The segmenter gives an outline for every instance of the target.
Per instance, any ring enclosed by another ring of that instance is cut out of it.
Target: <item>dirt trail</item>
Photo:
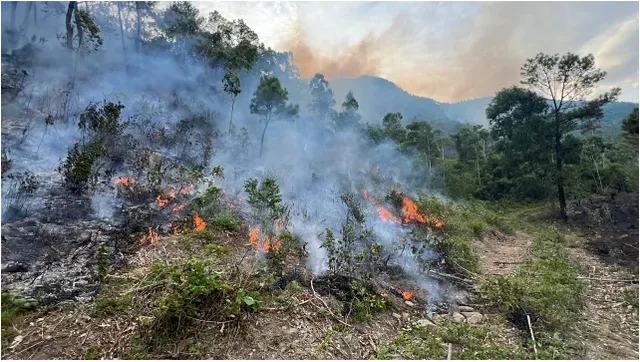
[[[606,263],[588,251],[582,246],[569,250],[572,258],[587,268],[584,277],[594,279],[586,279],[586,304],[576,331],[578,339],[582,341],[586,350],[586,359],[625,359],[638,360],[639,356],[638,347],[639,343],[638,332],[638,310],[624,301],[625,290],[635,285],[625,280],[638,280],[638,275],[628,268]],[[623,280],[618,283],[612,280]]]
[[[519,232],[514,235],[507,235],[497,232],[492,232],[486,237],[484,237],[482,241],[476,245],[480,258],[480,270],[483,275],[505,275],[509,274],[515,270],[519,264],[525,260],[529,254],[529,250],[531,243],[529,236]]]

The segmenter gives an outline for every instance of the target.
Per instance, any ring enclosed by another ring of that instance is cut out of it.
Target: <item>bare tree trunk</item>
[[[556,110],[555,119],[555,142],[556,176],[556,180],[558,193],[558,197],[560,208],[560,214],[563,219],[567,219],[566,206],[566,202],[564,188],[564,182],[562,170],[563,166],[562,159],[561,141],[560,124],[560,116]]]
[[[135,42],[136,48],[136,53],[140,55],[141,31],[141,2],[137,1],[136,2],[136,17],[137,21],[136,28],[136,44]]]
[[[121,2],[117,2],[118,12],[118,16],[120,29],[121,37],[122,50],[124,59],[125,67],[126,68],[128,64],[127,59],[126,47],[125,45],[124,32],[122,19],[121,12]]]
[[[230,118],[229,127],[229,133],[233,132],[232,131],[232,122],[234,109],[235,101],[237,96],[235,95],[233,95],[232,102]]]
[[[82,18],[81,18],[77,8],[77,3],[76,5],[76,9],[74,13],[74,14],[77,30],[79,40],[78,43],[78,49],[77,51],[80,55],[83,51],[82,47],[84,42],[83,29],[83,22]]]
[[[73,50],[73,34],[74,32],[73,27],[71,23],[71,19],[77,3],[76,1],[70,1],[68,5],[68,9],[66,15],[66,30],[67,32],[66,45],[69,50]]]
[[[260,151],[260,157],[262,157],[263,153],[263,151],[264,139],[269,122],[269,117],[266,118],[265,126],[263,130],[261,138]]]

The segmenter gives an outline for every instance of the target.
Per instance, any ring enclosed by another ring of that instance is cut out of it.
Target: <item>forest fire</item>
[[[171,222],[170,224],[169,222],[168,227],[171,231],[172,234],[176,234],[182,231],[182,226],[179,225],[173,226]]]
[[[407,301],[412,299],[413,298],[413,294],[412,293],[407,291],[403,291],[401,294],[403,298],[403,299]]]
[[[402,222],[399,218],[393,215],[387,210],[383,207],[379,206],[376,208],[380,218],[384,221],[389,222],[395,224],[401,224]]]
[[[143,235],[140,241],[141,246],[142,245],[146,245],[153,244],[157,241],[159,237],[157,233],[153,231],[151,227],[149,227],[148,230],[148,234]]]
[[[120,177],[116,179],[115,184],[117,185],[130,186],[134,184],[135,183],[135,179],[134,178],[126,177]]]
[[[425,218],[420,214],[418,212],[418,208],[416,204],[406,196],[403,200],[402,214],[403,216],[403,222],[407,224],[413,222],[422,223],[426,222]]]
[[[199,231],[201,231],[205,230],[207,224],[206,223],[197,213],[193,215],[193,224],[195,229]]]
[[[172,208],[172,212],[175,213],[177,213],[184,209],[184,208],[186,205],[186,203],[182,203]]]
[[[156,201],[158,205],[158,206],[163,207],[167,205],[171,200],[167,198],[163,198],[159,195],[157,196],[156,197]]]
[[[281,245],[281,241],[278,239],[272,242],[269,237],[270,236],[265,236],[263,241],[260,240],[260,231],[259,227],[250,227],[249,241],[252,246],[256,249],[265,253],[272,251],[276,252],[280,249]]]

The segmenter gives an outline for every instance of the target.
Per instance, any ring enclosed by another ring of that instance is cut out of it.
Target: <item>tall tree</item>
[[[361,117],[358,112],[359,108],[359,104],[351,91],[349,91],[345,97],[345,101],[341,104],[342,108],[342,111],[337,113],[332,113],[332,118],[336,129],[342,129],[355,128],[359,124]]]
[[[332,116],[333,107],[336,103],[334,97],[333,91],[329,85],[329,82],[325,79],[323,74],[318,73],[309,81],[309,88],[312,99],[309,107],[312,113],[320,120],[324,120],[331,116]]]
[[[569,53],[562,56],[539,53],[534,58],[528,59],[521,69],[523,78],[521,83],[530,87],[551,101],[551,115],[553,124],[557,195],[560,207],[561,218],[567,219],[566,208],[565,185],[563,170],[564,153],[563,148],[563,137],[576,129],[578,123],[586,119],[601,116],[602,112],[601,107],[608,102],[615,100],[619,93],[619,89],[615,89],[601,96],[595,101],[584,103],[585,99],[593,90],[599,82],[605,78],[606,72],[596,68],[594,56],[590,54],[582,58],[577,55]]]
[[[638,107],[635,107],[633,111],[625,118],[622,124],[622,130],[623,134],[629,143],[636,148],[638,147],[639,127],[639,115],[638,117],[639,112]]]
[[[66,46],[69,50],[73,50],[73,37],[74,31],[73,27],[72,20],[73,13],[77,5],[77,1],[69,1],[65,19],[66,31]]]
[[[263,76],[258,87],[255,92],[251,101],[250,108],[250,113],[262,116],[265,123],[261,138],[260,151],[260,156],[262,156],[265,136],[269,123],[273,120],[282,120],[291,119],[298,116],[299,110],[299,105],[287,104],[288,97],[288,93],[287,89],[282,87],[278,78],[267,76]]]
[[[382,123],[386,136],[394,140],[396,143],[401,144],[406,140],[407,135],[407,131],[402,125],[401,121],[403,117],[401,113],[397,112],[395,113],[388,113],[383,117]]]
[[[229,133],[233,132],[232,131],[232,125],[234,108],[235,102],[237,97],[241,92],[240,80],[236,72],[227,72],[224,77],[222,83],[223,81],[223,87],[224,91],[232,96],[232,100],[230,116],[229,127]]]

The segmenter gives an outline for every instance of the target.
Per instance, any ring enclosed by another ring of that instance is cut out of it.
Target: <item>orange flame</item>
[[[281,246],[281,241],[278,239],[272,242],[269,236],[265,236],[262,243],[259,236],[260,230],[258,226],[250,228],[249,240],[251,245],[258,250],[264,253],[268,253],[270,251],[276,252],[280,250]]]
[[[176,234],[182,231],[182,227],[179,225],[173,226],[172,223],[168,223],[168,226],[172,233],[172,234]]]
[[[159,237],[157,233],[153,231],[151,227],[149,227],[148,230],[148,234],[143,235],[140,241],[141,246],[142,245],[153,244],[158,241],[158,237]]]
[[[203,231],[206,227],[206,223],[197,213],[193,215],[193,220],[194,228],[199,231]]]
[[[159,194],[156,198],[157,204],[161,207],[163,207],[168,204],[170,200],[168,199],[161,198],[161,197]]]
[[[186,203],[185,203],[178,205],[174,207],[173,206],[172,212],[175,213],[176,213],[182,210],[186,205]]]
[[[413,298],[413,294],[407,291],[404,291],[400,294],[402,294],[403,299],[408,301],[409,300]]]
[[[420,214],[418,212],[418,208],[416,204],[406,196],[403,200],[402,215],[403,213],[403,222],[408,223],[413,222],[424,223],[426,222],[425,218]]]
[[[387,210],[383,207],[378,205],[377,210],[380,218],[384,221],[386,221],[395,224],[401,224],[402,222],[400,219],[394,216]]]
[[[249,240],[251,244],[253,247],[257,247],[258,245],[259,239],[258,241],[259,232],[259,228],[257,227],[250,229],[250,235]]]
[[[120,177],[116,179],[115,184],[118,185],[130,186],[134,184],[135,183],[135,179],[128,177]]]

